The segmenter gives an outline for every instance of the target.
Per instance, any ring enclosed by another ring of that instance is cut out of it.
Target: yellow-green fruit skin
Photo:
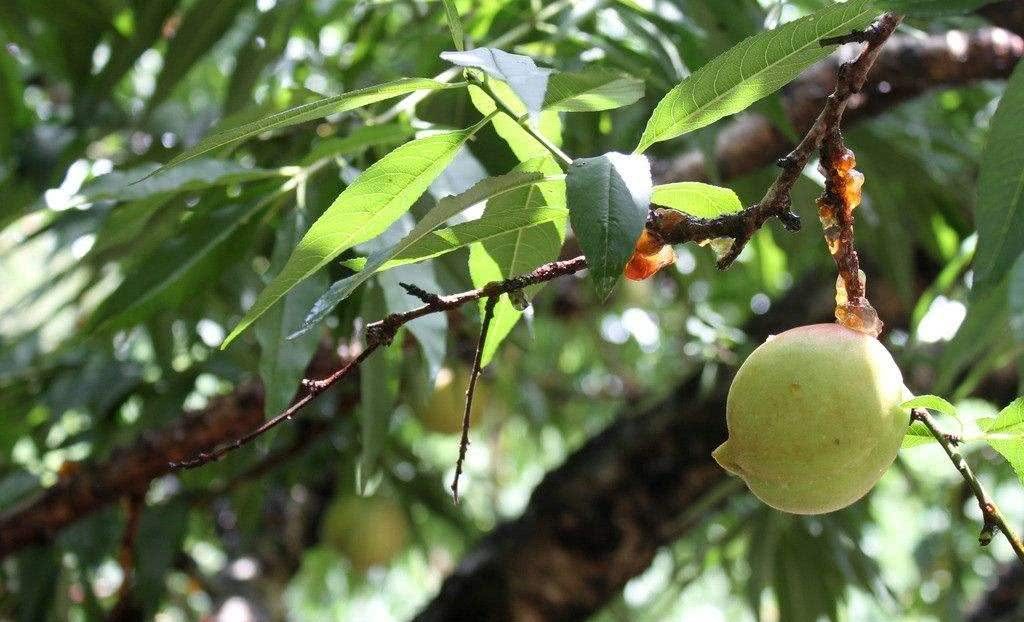
[[[453,370],[442,368],[435,382],[435,389],[426,403],[416,410],[416,415],[425,429],[431,432],[448,435],[460,433],[462,429],[469,372],[464,369]],[[475,425],[479,422],[489,400],[489,391],[482,379],[478,379],[475,390],[473,408],[471,414],[471,425]]]
[[[408,529],[406,514],[395,501],[381,497],[345,497],[334,502],[325,513],[322,525],[322,542],[348,558],[354,569],[362,573],[374,566],[387,564],[405,547]]]
[[[754,494],[773,508],[796,514],[822,514],[846,507],[862,497],[874,486],[894,460],[910,421],[908,412],[898,406],[911,396],[903,384],[902,374],[888,351],[874,338],[835,324],[822,324],[798,327],[770,338],[751,353],[735,375],[727,400],[728,439],[713,454],[721,466],[743,479]]]

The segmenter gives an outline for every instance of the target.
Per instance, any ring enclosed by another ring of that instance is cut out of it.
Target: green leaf
[[[900,404],[899,408],[908,410],[916,408],[922,408],[935,411],[950,416],[957,416],[956,408],[949,402],[943,398],[933,395],[922,395],[913,398]]]
[[[227,90],[224,100],[224,111],[229,114],[244,108],[252,103],[252,95],[253,89],[267,65],[279,58],[289,40],[291,30],[304,4],[301,0],[279,0],[272,9],[262,14],[256,27],[242,47],[235,54],[236,62],[228,83]]]
[[[607,299],[622,273],[645,223],[652,189],[650,167],[646,157],[612,152],[598,157],[578,159],[573,162],[567,173],[567,200],[571,224],[587,261],[590,275],[598,295],[602,300]]]
[[[581,72],[559,72],[551,75],[548,82],[543,107],[548,110],[575,112],[588,112],[612,109],[630,105],[644,96],[644,82],[630,76],[603,69],[592,69]]]
[[[414,78],[405,78],[375,86],[361,89],[311,102],[276,113],[256,121],[223,130],[208,136],[191,148],[175,157],[151,175],[158,173],[210,152],[248,139],[268,131],[292,126],[395,97],[419,90],[435,90],[460,86],[447,84],[428,79]]]
[[[152,110],[170,94],[175,86],[189,71],[197,61],[217,43],[241,12],[240,8],[245,4],[247,0],[200,0],[192,5],[181,21],[163,56],[163,66],[157,78],[153,92],[146,104],[148,110]]]
[[[498,49],[485,47],[462,52],[442,52],[440,58],[458,66],[481,69],[490,76],[506,83],[525,105],[529,112],[538,113],[543,108],[549,77],[553,70],[538,67],[531,57],[508,53]]]
[[[61,575],[61,566],[57,549],[52,545],[34,545],[26,548],[18,553],[15,564],[19,585],[15,602],[18,622],[35,622],[52,619],[50,615],[58,600],[56,592],[58,579]]]
[[[1010,463],[1018,477],[1024,483],[1024,398],[1018,398],[1001,411],[985,428],[985,434],[987,442]]]
[[[550,152],[514,119],[504,112],[498,112],[497,106],[491,97],[476,85],[471,85],[468,89],[472,103],[483,116],[492,116],[492,124],[496,133],[506,142],[518,160],[523,162],[540,157],[552,158]],[[540,115],[539,129],[546,137],[559,143],[556,130],[560,131],[557,111],[543,111]],[[518,100],[510,97],[503,99],[515,113],[526,114],[526,110]],[[500,97],[499,85],[505,86],[504,83],[494,82],[491,86]]]
[[[316,274],[299,284],[255,323],[255,334],[260,347],[259,372],[264,387],[266,415],[272,416],[283,411],[290,403],[310,361],[317,348],[320,336],[318,332],[312,331],[293,341],[288,341],[287,337],[294,326],[298,325],[319,294],[327,285],[326,274]],[[270,267],[268,274],[277,275],[285,264],[291,251],[308,228],[307,216],[303,210],[298,209],[285,215],[284,223],[278,226]]]
[[[379,235],[401,216],[448,165],[464,142],[479,128],[480,124],[466,130],[433,135],[406,143],[366,169],[334,202],[312,226],[300,242],[279,275],[263,290],[252,307],[226,338],[221,347],[225,347],[247,327],[297,284],[323,267],[345,250]]]
[[[481,287],[492,281],[497,281],[528,272],[558,257],[565,235],[564,218],[554,221],[506,232],[470,246],[469,271],[474,286]],[[518,213],[547,206],[563,206],[566,201],[562,185],[538,184],[496,197],[489,201],[484,213],[484,218],[498,214]],[[508,296],[502,296],[495,305],[494,314],[483,349],[481,361],[483,366],[489,364],[498,348],[521,317],[522,311],[511,303]],[[517,170],[553,173],[560,170],[557,164],[548,159],[538,159],[520,165]],[[527,298],[533,297],[542,285],[538,285],[523,291]],[[486,301],[482,300],[478,303],[482,314]]]
[[[161,167],[155,164],[144,165],[123,171],[116,171],[99,177],[88,183],[62,207],[70,208],[105,200],[134,201],[169,193],[190,192],[218,186],[224,186],[283,176],[283,171],[247,167],[235,162],[227,160],[201,159],[192,161],[175,169],[156,174]]]
[[[389,363],[388,348],[380,348],[364,362],[360,371],[360,436],[361,452],[357,465],[356,485],[358,494],[366,496],[372,495],[382,479],[380,459],[386,439],[394,407],[396,393],[392,386],[393,371]],[[379,286],[369,287],[363,299],[361,315],[367,322],[377,321],[386,314],[383,293]]]
[[[443,0],[447,23],[455,46],[458,51],[465,51],[465,36],[459,14],[456,6],[454,0]]]
[[[252,205],[236,205],[218,209],[213,209],[192,215],[171,238],[165,241],[151,253],[138,261],[122,282],[95,310],[85,328],[85,332],[114,330],[130,326],[144,319],[156,311],[176,305],[219,274],[220,266],[229,264],[234,253],[245,251],[245,245],[231,242],[258,209]]]
[[[1010,326],[1018,343],[1024,343],[1024,253],[1022,253],[1012,267],[1008,281],[1007,301],[1008,305]]]
[[[326,317],[336,305],[344,300],[363,283],[377,272],[380,267],[427,236],[430,232],[449,219],[470,207],[499,194],[534,184],[544,179],[544,175],[538,172],[513,172],[502,176],[488,178],[476,184],[468,190],[460,194],[443,198],[416,225],[406,236],[397,243],[375,253],[368,258],[363,269],[356,274],[336,282],[318,299],[297,333],[301,334],[316,325]]]
[[[975,264],[975,292],[983,292],[1002,281],[1006,276],[1013,263],[1024,251],[1024,151],[1020,148],[1024,140],[1024,64],[1015,69],[1008,82],[1003,96],[991,122],[988,141],[981,159],[978,183],[978,205],[976,211],[978,240]]]
[[[480,218],[433,231],[409,248],[381,266],[377,272],[382,272],[397,267],[422,261],[443,255],[478,242],[484,241],[526,228],[553,222],[558,226],[563,226],[569,211],[563,207],[539,206],[520,209],[487,210]],[[357,271],[363,269],[367,262],[367,258],[359,258],[342,262],[345,266]],[[542,182],[537,187],[553,188],[558,182]]]
[[[965,14],[997,0],[874,0],[879,9],[917,17],[933,17]]]
[[[330,138],[316,145],[302,160],[302,166],[307,167],[319,161],[327,158],[338,157],[359,153],[371,147],[394,144],[403,142],[414,135],[415,131],[408,123],[401,122],[396,123],[366,126],[358,128],[346,136]]]
[[[739,211],[743,208],[739,198],[732,189],[696,182],[681,182],[654,186],[651,197],[651,202],[658,205],[669,207],[688,214],[702,218],[711,218],[724,214]]]
[[[644,131],[635,152],[642,153],[654,143],[670,139],[710,124],[721,118],[741,111],[754,102],[784,86],[810,65],[828,55],[834,47],[819,45],[821,38],[847,33],[868,23],[878,12],[869,0],[851,0],[843,4],[831,5],[815,13],[748,38],[712,60],[682,81],[659,102]]]
[[[908,429],[901,444],[901,448],[909,448],[927,444],[935,441],[935,438],[924,424],[918,421],[914,421]]]
[[[136,550],[146,552],[136,558],[134,595],[137,602],[146,609],[147,619],[155,613],[160,605],[167,586],[167,575],[176,557],[181,550],[188,524],[189,505],[186,500],[179,497],[163,504],[146,507],[141,515],[136,540]]]

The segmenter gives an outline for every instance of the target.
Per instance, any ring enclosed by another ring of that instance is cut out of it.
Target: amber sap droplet
[[[676,262],[676,255],[674,249],[660,240],[645,229],[637,241],[634,252],[630,258],[625,268],[624,275],[631,280],[640,281],[651,277],[662,268]]]
[[[860,172],[856,170],[850,170],[845,177],[846,181],[844,188],[844,201],[847,206],[851,210],[859,206],[862,200],[862,189],[864,182],[864,175]]]

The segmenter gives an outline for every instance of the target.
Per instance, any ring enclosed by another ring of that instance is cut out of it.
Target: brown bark
[[[63,527],[127,496],[145,495],[151,481],[170,472],[170,463],[185,459],[224,439],[240,436],[259,423],[263,417],[263,396],[260,387],[250,385],[240,388],[230,395],[219,398],[203,410],[188,412],[166,428],[145,431],[130,445],[116,449],[108,459],[98,463],[82,465],[36,496],[0,516],[0,558],[30,544],[48,542]]]
[[[1000,573],[995,584],[988,588],[982,596],[968,608],[969,612],[965,616],[966,622],[1014,622],[1024,619],[1024,567],[1017,563],[1013,563],[1004,567]]]

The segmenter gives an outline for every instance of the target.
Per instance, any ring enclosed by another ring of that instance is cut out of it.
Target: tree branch
[[[654,210],[653,218],[649,220],[648,227],[666,243],[672,244],[726,237],[734,238],[730,250],[718,259],[718,268],[725,269],[736,259],[753,234],[772,217],[780,217],[788,229],[799,229],[799,219],[791,210],[791,191],[813,154],[818,151],[829,134],[837,132],[850,99],[861,92],[866,82],[868,73],[880,54],[882,47],[893,33],[902,19],[888,12],[866,30],[863,35],[866,45],[855,61],[838,66],[836,87],[826,100],[817,118],[794,149],[778,162],[782,171],[759,202],[743,211],[710,219],[695,218],[675,210],[660,208]]]
[[[169,463],[183,460],[235,438],[259,425],[263,417],[262,391],[258,386],[246,385],[199,412],[186,412],[181,419],[162,429],[143,431],[134,442],[117,450],[106,460],[94,461],[25,502],[0,514],[0,558],[30,544],[49,542],[60,529],[129,494],[147,490],[151,481],[172,471]],[[978,80],[1005,78],[1024,51],[1024,40],[1006,30],[987,28],[970,34],[938,35],[922,39],[893,37],[876,62],[873,81],[847,106],[847,123],[865,119],[936,86],[967,84]],[[758,169],[786,152],[787,142],[766,120],[756,115],[744,115],[720,132],[716,160],[722,177],[728,179]],[[788,114],[798,128],[809,127],[820,107],[821,99],[831,86],[839,62],[835,57],[810,69],[783,94]],[[709,179],[702,157],[692,153],[669,161],[655,161],[655,176],[661,184],[675,181]],[[891,87],[884,92],[878,87],[884,82]],[[951,41],[963,41],[963,46],[954,46]]]
[[[920,422],[924,425],[943,449],[970,488],[976,499],[983,516],[983,525],[978,542],[983,546],[987,546],[991,541],[996,529],[1003,533],[1020,561],[1024,564],[1024,544],[975,475],[966,460],[958,450],[959,439],[942,431],[928,411],[924,409],[912,409],[911,419]]]

